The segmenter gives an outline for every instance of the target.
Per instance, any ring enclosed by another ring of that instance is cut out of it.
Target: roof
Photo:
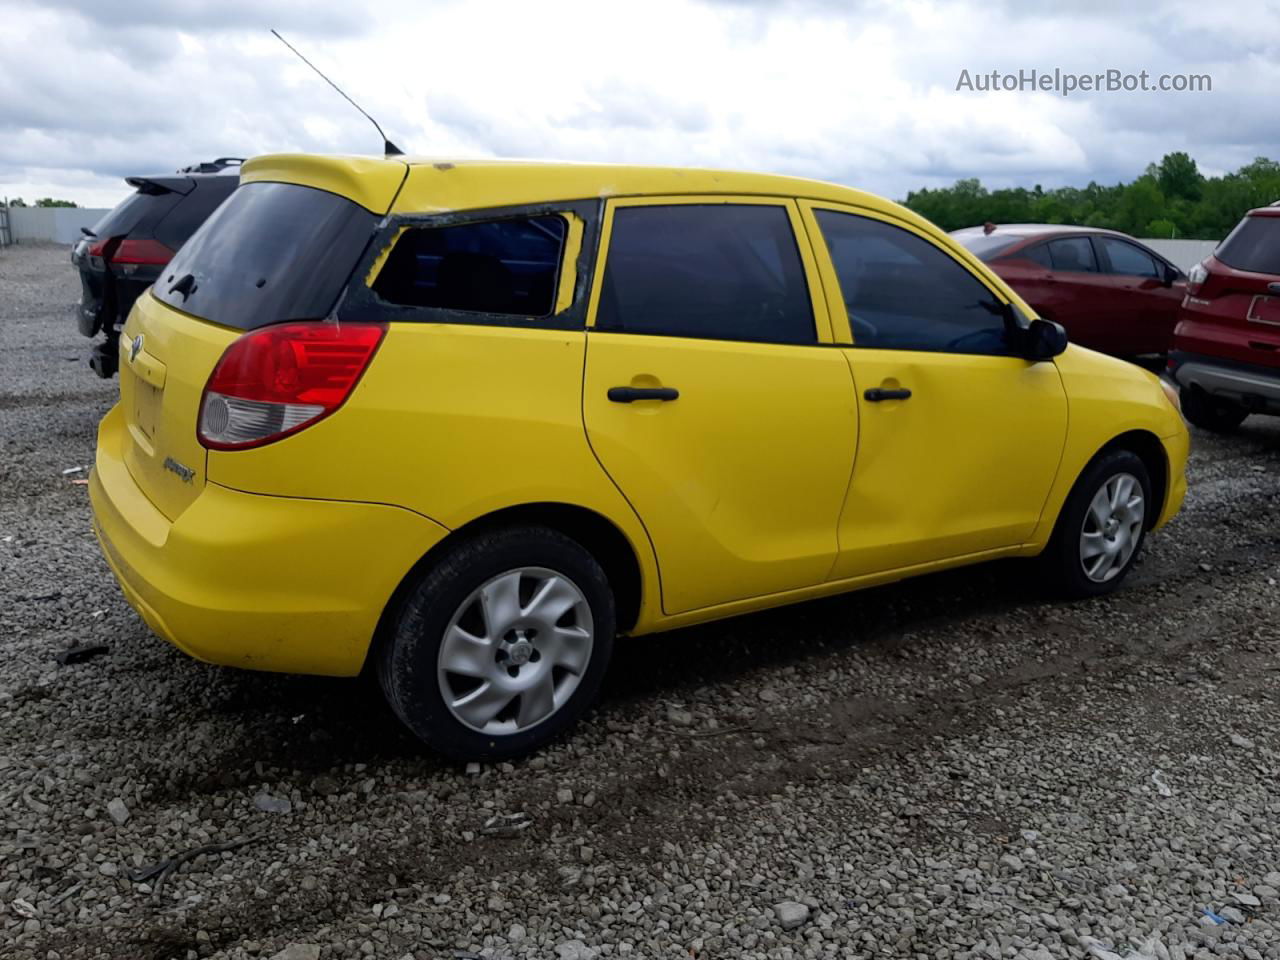
[[[526,160],[452,159],[433,157],[377,157],[282,154],[251,158],[241,169],[241,182],[278,181],[301,183],[344,195],[377,213],[396,212],[434,213],[614,196],[708,194],[735,196],[793,196],[852,205],[888,213],[932,231],[937,229],[922,217],[893,202],[856,189],[815,180],[778,175],[690,168]]]

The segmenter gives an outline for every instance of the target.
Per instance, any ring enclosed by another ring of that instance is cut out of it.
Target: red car
[[[1249,211],[1211,256],[1191,269],[1168,364],[1170,374],[1180,386],[1183,412],[1192,424],[1225,433],[1237,426],[1251,413],[1280,415],[1280,203]]]
[[[1186,277],[1175,265],[1126,234],[1101,229],[1045,224],[988,225],[952,231],[952,236],[991,267],[1017,291],[1040,316],[1063,325],[1072,342],[1118,357],[1165,356],[1171,347],[1180,304],[1185,293]]]

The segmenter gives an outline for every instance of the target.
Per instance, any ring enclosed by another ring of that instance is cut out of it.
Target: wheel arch
[[[1147,511],[1145,525],[1148,530],[1152,529],[1163,511],[1169,488],[1170,464],[1164,445],[1156,434],[1144,429],[1134,429],[1116,436],[1096,452],[1080,471],[1079,477],[1099,458],[1115,450],[1127,450],[1140,458],[1147,470],[1152,489],[1152,498],[1156,509]]]
[[[443,551],[479,532],[505,526],[546,526],[578,542],[594,556],[604,570],[615,598],[617,627],[619,633],[631,630],[638,621],[644,592],[642,571],[639,558],[628,538],[611,520],[596,511],[571,504],[555,502],[537,502],[506,507],[478,517],[453,530],[430,549],[407,571],[384,607],[375,632],[371,650],[388,636],[406,594],[424,570],[428,568]],[[366,657],[366,668],[373,658]]]

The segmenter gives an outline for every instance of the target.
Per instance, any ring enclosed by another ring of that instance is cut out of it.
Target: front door
[[[1067,428],[1067,397],[1053,362],[1032,363],[1013,353],[1002,300],[966,266],[910,224],[850,208],[814,204],[805,207],[829,298],[834,335],[850,344],[844,351],[853,375],[860,408],[859,449],[839,527],[839,554],[831,579],[843,579],[977,554],[1023,543],[1037,525],[1059,465]]]
[[[837,552],[836,526],[848,485],[857,437],[857,413],[849,368],[841,351],[832,347],[824,299],[810,293],[817,284],[813,256],[794,201],[753,198],[677,198],[611,201],[607,212],[588,328],[582,412],[590,444],[606,471],[635,508],[652,541],[658,561],[664,611],[672,614],[822,583],[827,578]]]

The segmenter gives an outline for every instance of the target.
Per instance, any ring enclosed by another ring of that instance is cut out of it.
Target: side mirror
[[[1162,274],[1161,282],[1164,287],[1171,287],[1177,280],[1182,279],[1181,272],[1174,268],[1165,264]]]
[[[1057,323],[1038,318],[1031,322],[1025,333],[1024,348],[1024,355],[1033,362],[1049,360],[1063,353],[1068,345],[1068,337],[1063,327]]]

